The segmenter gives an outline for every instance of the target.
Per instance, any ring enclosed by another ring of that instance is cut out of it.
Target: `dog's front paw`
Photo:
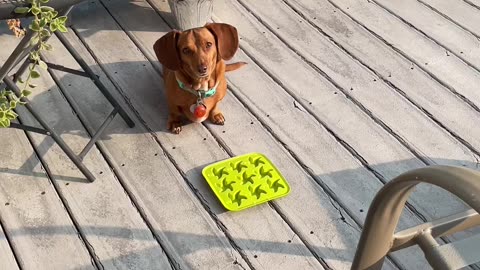
[[[169,129],[172,133],[179,134],[181,132],[182,128],[181,122],[179,121],[169,121],[167,125],[168,131]]]
[[[220,125],[224,125],[225,121],[225,119],[222,113],[218,113],[214,115],[211,120],[214,124]]]

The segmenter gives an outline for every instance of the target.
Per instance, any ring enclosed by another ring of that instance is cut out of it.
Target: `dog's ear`
[[[180,59],[178,55],[177,46],[177,38],[180,32],[176,30],[174,30],[166,34],[156,41],[153,47],[156,55],[160,63],[165,67],[171,70],[179,70],[181,67],[181,63]]]
[[[220,23],[209,23],[204,26],[213,33],[216,39],[218,59],[230,60],[238,49],[239,45],[238,33],[236,28],[228,24]]]

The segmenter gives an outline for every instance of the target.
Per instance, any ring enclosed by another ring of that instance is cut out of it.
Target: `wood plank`
[[[85,269],[94,269],[89,253],[77,232],[54,188],[44,170],[43,171],[34,151],[23,131],[11,129],[1,129],[2,139],[0,143],[0,166],[1,170],[0,193],[0,211],[5,229],[16,252],[21,267],[27,269],[68,269],[72,268]],[[4,269],[14,269],[18,268],[10,250],[4,250],[9,253],[1,254],[7,258],[6,262],[2,260],[0,264],[5,265]]]
[[[354,88],[348,94],[363,104],[371,112],[382,120],[395,132],[407,141],[411,147],[423,155],[432,159],[440,157],[451,157],[452,152],[456,152],[457,157],[462,161],[467,158],[473,161],[473,157],[465,155],[466,148],[462,146],[432,122],[419,111],[414,109],[410,104],[397,95],[385,84],[372,81],[376,76],[358,64],[310,27],[296,23],[302,19],[293,16],[293,12],[280,4],[276,4],[267,0],[262,2],[244,1],[256,13],[273,29],[280,28],[275,32],[286,40],[296,40],[291,46],[316,65],[344,89]],[[447,193],[435,193],[440,197],[432,198],[432,190],[424,189],[422,194],[412,200],[424,207],[423,214],[432,215],[443,208],[436,209],[434,205],[425,201],[426,197],[434,201],[441,201]],[[447,213],[456,212],[465,207],[459,202],[453,207],[448,209],[450,201],[445,204]],[[310,100],[313,95],[306,95],[304,91],[297,91],[298,99],[304,98]],[[272,56],[262,57],[261,53],[254,54],[259,61],[266,63],[267,59],[272,59]],[[365,144],[362,149],[368,149],[372,141],[360,139],[356,140]],[[227,20],[232,20],[233,15],[222,11],[221,16]],[[267,6],[275,6],[276,17],[268,12],[274,9],[263,9]],[[422,135],[427,129],[430,134],[436,134],[427,137]],[[254,51],[253,46],[249,44],[248,51]],[[240,25],[240,19],[235,21],[236,25]],[[231,13],[242,13],[241,9]],[[303,41],[303,37],[308,37],[308,40]],[[263,31],[260,25],[258,32]],[[232,6],[236,5],[232,2],[228,2]],[[292,19],[287,20],[291,14]],[[358,153],[363,156],[363,151]],[[295,29],[302,29],[302,31],[294,30]]]
[[[437,43],[448,49],[450,52],[479,70],[480,68],[480,52],[479,39],[470,33],[441,16],[419,2],[415,0],[396,1],[382,0],[375,0],[375,4],[376,2],[390,12],[397,15],[410,24],[430,37]],[[348,5],[348,1],[343,3]]]
[[[172,155],[175,161],[193,187],[197,190],[210,210],[213,216],[218,218],[218,223],[229,235],[254,268],[270,268],[289,269],[293,267],[321,269],[321,265],[302,242],[276,211],[267,205],[260,206],[248,211],[237,213],[228,213],[221,207],[202,177],[200,172],[204,165],[228,157],[215,140],[202,125],[190,125],[178,136],[166,132],[166,107],[162,95],[163,91],[161,77],[158,73],[148,62],[126,35],[118,27],[112,19],[106,16],[106,11],[95,2],[82,6],[82,10],[78,10],[84,19],[76,21],[76,28],[79,34],[89,46],[108,75],[133,106],[142,119],[155,134],[168,153]],[[139,7],[126,1],[118,1],[105,4],[112,8],[110,12],[114,14],[116,5],[127,5],[129,9],[122,9],[124,16],[136,14],[133,21],[138,24],[138,18],[144,18],[143,31],[150,29],[156,31],[160,28],[157,24],[153,25],[146,23],[155,19],[162,21],[154,11]],[[107,33],[99,31],[92,35],[88,35],[93,27],[100,27],[113,30]],[[140,11],[151,16],[139,16],[135,11]],[[110,42],[103,42],[108,35]],[[335,209],[332,207],[328,209],[334,213]],[[121,48],[116,44],[125,44]],[[149,36],[154,37],[150,31]]]
[[[470,120],[479,118],[478,112],[456,97],[440,84],[433,80],[420,70],[387,46],[367,32],[340,12],[334,12],[336,9],[326,1],[316,1],[314,6],[312,0],[295,0],[289,2],[296,9],[324,31],[330,37],[344,48],[351,54],[371,68],[385,80],[397,87],[419,106],[433,116],[444,125],[471,144],[476,147],[480,146],[478,139],[480,131],[471,125]],[[470,158],[470,153],[466,152],[464,157],[459,157],[467,160],[451,160],[446,156],[437,158],[432,161],[438,164],[467,166],[473,168],[477,168],[476,162]],[[444,215],[441,210],[438,215]],[[436,96],[435,101],[430,98]],[[437,204],[432,200],[430,204]],[[444,212],[446,208],[440,207]],[[394,73],[395,76],[387,76]],[[463,162],[469,160],[471,162]]]
[[[472,7],[480,9],[480,0],[464,0],[464,1],[472,6]]]
[[[467,66],[457,58],[445,51],[440,47],[428,40],[419,36],[408,27],[395,20],[382,9],[375,5],[360,3],[356,1],[351,1],[347,3],[344,1],[336,1],[335,4],[350,16],[371,32],[378,36],[391,47],[392,47],[404,57],[415,63],[419,68],[428,73],[435,79],[450,90],[457,93],[462,96],[461,100],[468,102],[471,106],[476,107],[471,101],[476,104],[480,104],[480,97],[478,94],[477,87],[480,83],[480,74]],[[461,136],[478,148],[478,144],[475,144],[476,139],[468,134],[471,132],[462,132]],[[394,78],[397,74],[389,72]],[[456,124],[461,124],[466,121],[462,121]],[[448,123],[448,120],[443,120]]]
[[[151,224],[157,237],[161,239],[164,247],[178,269],[217,269],[220,265],[224,269],[240,269],[248,267],[246,263],[228,241],[223,233],[204,208],[176,168],[168,160],[160,147],[140,121],[134,116],[136,127],[132,129],[128,128],[120,118],[115,119],[100,143],[102,151],[111,160],[116,174],[131,193]],[[72,95],[78,103],[88,121],[88,125],[96,129],[101,125],[102,121],[112,108],[105,106],[105,99],[90,80],[58,71],[54,71],[59,86]],[[123,98],[73,32],[68,32],[68,39],[81,54],[86,62],[94,71],[107,88],[122,102]],[[46,55],[47,60],[77,69],[81,69],[71,56],[70,57],[57,39],[53,38],[51,42],[56,49],[54,53]]]
[[[392,46],[402,51],[404,55],[408,55],[410,59],[452,90],[467,98],[478,107],[480,103],[477,88],[476,86],[480,81],[478,72],[465,64],[462,60],[472,64],[478,69],[479,55],[477,51],[479,48],[475,40],[468,42],[463,39],[458,44],[470,47],[466,50],[458,48],[454,50],[446,49],[415,31],[410,27],[402,23],[377,5],[354,1],[335,1],[333,2],[345,12],[361,21],[361,24],[367,27],[372,31],[379,35]]]
[[[226,132],[224,133],[219,131],[218,134],[223,134],[228,138],[234,137],[230,140],[238,141],[238,145],[234,144],[239,148],[232,148],[230,143],[226,143],[233,151],[237,150],[241,153],[246,150],[240,146],[246,144],[244,143],[249,143],[253,145],[258,148],[258,141],[265,141],[264,139],[260,140],[256,139],[258,135],[249,135],[253,137],[252,141],[247,140],[249,137],[245,135],[245,131],[240,132],[239,130],[232,132]],[[125,27],[125,23],[121,25],[127,30],[127,32],[131,29],[133,29],[131,33],[133,38],[137,44],[147,44],[144,46],[148,46],[141,51],[148,51],[150,52],[146,55],[150,55],[149,59],[154,59],[153,53],[149,47],[151,47],[148,45],[153,43],[157,37],[153,35],[139,31],[135,31],[139,25],[134,25],[137,27]],[[250,118],[245,119],[245,118],[241,121],[236,120],[235,123],[245,123],[250,126]],[[144,20],[150,22],[152,21],[151,17],[143,15]],[[331,148],[338,147],[338,143],[330,139],[333,143],[333,147],[329,147]],[[245,113],[237,112],[230,114],[233,115],[242,115]],[[242,134],[241,138],[234,136],[234,134]],[[234,106],[229,103],[224,107],[230,107]],[[245,126],[239,126],[245,130],[252,129],[252,128],[245,129]],[[130,7],[128,14],[132,14],[132,10]],[[122,18],[117,18],[118,22],[122,22]],[[240,112],[242,106],[236,105],[240,108],[238,109]],[[158,24],[162,23],[160,22],[154,25],[159,28]],[[137,39],[138,36],[142,36],[140,40]],[[271,149],[273,147],[266,147],[267,149]],[[147,29],[144,24],[143,29]],[[222,141],[226,140],[223,136]],[[357,163],[356,166],[362,166]],[[113,14],[117,14],[114,10]],[[253,134],[257,131],[252,131]],[[127,17],[127,14],[123,15]],[[319,222],[317,221],[311,221],[314,222]],[[264,150],[264,152],[267,151],[268,150]],[[285,108],[289,108],[289,106]],[[161,5],[161,3],[158,4]],[[292,109],[295,110],[297,109]],[[318,141],[318,136],[317,139]],[[312,218],[315,219],[317,218]]]
[[[197,133],[199,138],[206,137],[208,143],[211,137],[207,132],[200,128],[200,132],[195,130],[200,127],[197,125],[188,125],[181,135],[181,140],[179,140],[177,136],[172,137],[175,141],[167,146],[169,148],[175,146],[175,150],[172,153],[179,164],[187,164],[181,166],[189,166],[185,168],[192,172],[189,172],[191,178],[197,178],[199,174],[199,169],[189,169],[195,166],[195,163],[203,164],[208,163],[226,157],[225,153],[216,151],[218,143],[209,144],[205,146],[203,144],[199,144],[198,141],[186,142],[186,139],[189,137],[188,132],[193,132]],[[310,235],[310,231],[317,228],[319,229],[318,236],[321,241],[328,244],[319,245],[319,246],[314,248],[316,251],[329,254],[332,254],[328,259],[333,261],[340,256],[345,256],[343,249],[333,250],[327,249],[333,246],[332,244],[327,242],[327,239],[331,238],[332,234],[332,228],[334,228],[334,231],[340,230],[344,230],[349,231],[348,225],[345,230],[342,225],[334,224],[338,222],[338,219],[335,217],[336,221],[329,222],[320,229],[321,226],[317,218],[315,218],[315,223],[309,223],[315,225],[308,228],[301,228],[305,230],[303,234]],[[274,242],[270,245],[268,241],[261,241],[261,242],[269,245],[253,245],[249,244],[250,248],[254,253],[252,254],[258,254],[257,251],[265,252],[266,248],[269,250],[275,245],[275,249],[279,249],[279,251],[274,251],[280,253],[289,254],[284,260],[291,260],[292,254],[298,254],[298,251],[293,252],[286,249],[283,243],[288,239],[292,240],[292,242],[298,241],[298,237],[295,237],[295,234],[291,233],[287,238],[282,239],[278,242]],[[321,192],[319,194],[318,188],[316,188],[308,194],[313,193],[315,197],[315,201],[311,204],[315,206],[320,203],[322,204],[326,204],[327,209],[324,211],[320,208],[319,210],[315,210],[319,216],[325,216],[327,220],[330,220],[329,216],[333,214],[329,211],[337,211],[330,204],[329,202]],[[164,114],[160,120],[163,122],[159,123],[156,123],[159,119],[159,115],[161,115],[156,108],[152,108],[155,110],[151,112],[146,111],[145,115],[150,118],[147,122],[151,126],[153,126],[153,130],[157,129],[164,130],[165,118]],[[160,22],[153,24],[152,29],[162,29],[161,25],[162,23],[160,18],[156,17],[156,13],[150,13],[151,16],[147,16],[149,13],[145,13],[140,17],[144,18],[144,21],[150,22],[158,20]],[[140,31],[133,31],[129,28],[126,28],[125,24],[121,25],[134,37],[137,35],[143,34],[142,37],[150,39],[155,39],[156,37],[147,31],[144,32]],[[113,71],[118,70],[118,66],[117,69],[113,69],[109,72],[115,77],[115,82],[121,82],[122,85],[127,85],[122,89],[130,89],[132,84],[129,80],[125,81],[125,78],[115,75]],[[203,186],[200,182],[199,188],[206,194],[205,198],[210,201],[215,208],[218,204],[211,194],[208,190],[204,190],[204,183]],[[235,222],[228,222],[229,227],[234,223],[233,227],[240,226],[235,224],[244,224],[245,217],[240,218],[234,215],[230,218],[236,218]],[[198,149],[214,156],[210,157],[205,157],[205,155],[200,156],[194,155],[196,151],[191,150],[193,149]],[[302,209],[301,214],[306,215],[299,202],[298,198],[293,206],[297,209],[291,210],[298,213],[298,209]],[[249,211],[254,211],[257,220],[260,215],[256,211],[265,211],[260,208],[254,208]],[[166,137],[161,136],[161,142],[167,142],[171,141],[170,136]],[[136,107],[141,110],[145,110],[141,99]],[[126,16],[130,14],[134,14],[133,9],[134,8],[130,8],[128,12],[122,15],[122,16]],[[255,232],[254,238],[253,241],[257,238],[265,238],[265,236],[261,237]],[[301,170],[302,169],[294,169],[299,171],[299,176],[295,176],[297,177],[303,178]],[[116,16],[117,20],[121,22],[125,20],[125,18],[119,18],[120,16]],[[345,244],[342,243],[338,243],[335,247],[341,247]],[[115,9],[113,8],[109,8],[113,14],[116,14]],[[188,153],[189,156],[183,157],[182,153]],[[222,214],[222,218],[226,218],[227,213]],[[312,212],[307,213],[311,219]],[[138,45],[139,43],[138,39],[134,39]],[[151,100],[152,94],[149,94],[149,100]],[[260,253],[257,257],[265,256]],[[156,107],[165,107],[160,105],[156,105]],[[150,114],[154,114],[154,117],[148,116]],[[154,54],[150,50],[149,55]],[[157,104],[163,104],[159,100]],[[266,234],[266,232],[260,232],[258,233]],[[323,198],[318,203],[319,199],[317,198]],[[228,130],[226,130],[226,134],[229,134]],[[157,133],[160,135],[165,135],[162,133]],[[345,233],[345,235],[349,236],[349,233]],[[131,20],[131,22],[138,21],[136,20]],[[244,214],[252,215],[247,212]],[[145,27],[140,29],[149,29]],[[158,72],[155,76],[155,78],[158,76]],[[280,263],[284,261],[282,258]],[[298,165],[293,167],[298,168]],[[334,254],[339,252],[339,255]],[[251,258],[250,254],[247,255]],[[151,48],[151,45],[147,46]],[[95,49],[96,52],[99,49]],[[160,83],[156,84],[160,86]],[[283,152],[282,155],[286,155]],[[305,197],[309,198],[307,195]],[[338,226],[340,228],[335,228]],[[277,262],[272,262],[275,264]],[[157,81],[157,79],[153,80]],[[268,139],[264,141],[268,141]],[[200,168],[204,166],[200,166]],[[285,244],[288,246],[289,244]],[[137,90],[138,92],[138,85]]]
[[[442,15],[448,19],[458,24],[474,34],[478,39],[480,36],[480,31],[477,26],[480,25],[480,10],[473,7],[464,1],[460,0],[453,0],[449,1],[441,0],[422,0],[421,2]]]
[[[83,176],[51,138],[36,134],[31,134],[34,145],[42,158],[55,176],[55,183],[58,189],[66,199],[71,210],[88,242],[92,247],[99,262],[104,268],[129,269],[168,269],[170,266],[165,254],[153,237],[151,232],[145,224],[122,187],[116,179],[112,171],[98,150],[94,147],[84,160],[86,165],[98,179],[93,183],[86,183]],[[32,104],[36,109],[62,137],[77,154],[85,146],[89,138],[81,124],[75,116],[52,79],[47,72],[41,71],[42,78],[35,81],[39,86],[35,88],[31,96]],[[22,119],[25,124],[34,125],[32,117],[22,110]],[[2,42],[2,46],[9,46],[10,41]]]
[[[2,228],[0,226],[0,268],[3,269],[10,269],[15,270],[19,269],[19,267],[16,260],[13,252],[7,240],[7,238]]]

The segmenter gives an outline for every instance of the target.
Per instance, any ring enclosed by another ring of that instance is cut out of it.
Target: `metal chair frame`
[[[75,154],[73,151],[55,130],[51,127],[48,124],[40,114],[36,112],[29,100],[25,98],[26,103],[26,108],[36,120],[40,124],[41,128],[12,122],[10,127],[20,129],[29,132],[33,132],[43,134],[51,137],[79,169],[89,182],[93,182],[96,178],[83,162],[84,158],[96,143],[117,114],[119,114],[129,127],[132,128],[136,125],[125,110],[102,83],[99,78],[87,64],[63,34],[57,31],[55,34],[60,41],[80,66],[83,71],[76,70],[52,63],[47,63],[48,68],[63,71],[75,75],[90,78],[112,106],[113,110],[107,117],[97,131],[92,135],[90,140],[79,154]],[[35,48],[29,44],[35,32],[27,30],[25,35],[12,53],[0,69],[0,82],[3,81],[9,89],[13,90],[19,96],[20,90],[16,84],[19,78],[24,74],[31,62],[28,56],[30,52]],[[61,0],[53,3],[62,8],[60,14],[67,17],[74,5],[82,1],[76,0]],[[65,91],[62,92],[75,111],[79,111],[79,108],[75,104],[73,97]],[[23,63],[13,76],[8,75],[13,69],[19,65],[23,60]],[[18,16],[12,13],[9,17],[0,19],[14,18]],[[15,1],[18,2],[26,2],[24,1]],[[21,114],[19,117],[21,121]]]
[[[480,172],[462,167],[442,166],[432,166],[411,171],[397,177],[383,187],[376,195],[369,209],[366,220],[351,269],[381,269],[386,256],[391,252],[418,244],[423,251],[428,262],[435,269],[457,269],[459,264],[464,263],[461,267],[471,264],[468,260],[460,262],[454,260],[451,253],[443,252],[435,238],[453,234],[480,225]],[[420,225],[400,232],[394,233],[405,204],[415,186],[420,183],[425,183],[437,186],[448,191],[464,201],[472,209],[467,211]],[[476,246],[475,254],[469,254],[470,259],[475,262],[479,259],[480,243],[473,245],[471,240],[468,246]],[[473,240],[477,241],[478,235]]]

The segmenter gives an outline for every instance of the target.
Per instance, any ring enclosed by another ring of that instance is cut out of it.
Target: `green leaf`
[[[5,116],[5,112],[1,111],[0,112],[0,117],[2,120]]]
[[[5,96],[0,96],[0,103],[6,103],[8,100]]]
[[[41,3],[45,3],[44,4],[49,2],[49,0],[40,0]]]
[[[40,78],[40,73],[38,71],[34,70],[32,70],[30,74],[33,79],[35,79]]]
[[[53,49],[52,45],[50,44],[44,43],[43,45],[45,50],[50,51]]]
[[[42,6],[41,9],[42,12],[53,12],[54,10],[54,8],[47,6]]]
[[[41,9],[35,6],[31,9],[32,14],[37,15],[41,12]]]
[[[35,21],[32,22],[29,28],[34,31],[37,32],[39,32],[41,30],[39,24],[39,22],[35,20]]]
[[[9,102],[11,103],[9,104],[11,109],[12,107],[13,109],[16,108],[17,102],[13,100]]]
[[[47,19],[46,18],[42,18],[39,23],[39,27],[41,28],[45,27],[45,26],[47,23]]]
[[[47,29],[42,29],[41,34],[43,35],[41,36],[47,37],[51,36],[51,32]]]
[[[30,82],[28,86],[31,88],[36,88],[38,85],[31,83]]]
[[[22,95],[26,97],[30,95],[32,92],[28,90],[23,90],[22,93]]]
[[[5,118],[6,119],[1,119],[0,122],[0,127],[9,127],[10,125],[10,120]]]
[[[58,17],[57,20],[61,23],[65,23],[67,21],[68,17],[66,16],[60,16],[62,17]]]
[[[51,12],[51,17],[52,19],[58,16],[59,12],[58,14],[58,11],[55,11]]]
[[[19,82],[23,84],[24,82],[22,78],[20,76],[18,79],[18,83]]]
[[[59,25],[58,26],[58,30],[63,33],[69,32],[68,31],[67,27],[61,24]]]
[[[12,120],[16,119],[18,117],[18,113],[17,115],[14,111],[10,111],[6,113],[6,117],[7,119]]]
[[[30,54],[30,59],[34,61],[36,61],[40,59],[39,53],[36,51],[32,51]]]
[[[55,32],[58,28],[58,25],[57,24],[53,22],[53,23],[50,24],[50,30],[51,32]]]
[[[39,42],[40,40],[38,36],[35,36],[35,38],[34,36],[30,42],[31,47],[32,46],[36,46]]]
[[[38,64],[40,67],[41,68],[45,70],[49,69],[48,68],[47,64],[43,61],[41,59],[40,61],[39,59]]]
[[[28,7],[18,7],[14,9],[14,12],[18,14],[25,14],[29,12],[30,10],[30,8]]]

